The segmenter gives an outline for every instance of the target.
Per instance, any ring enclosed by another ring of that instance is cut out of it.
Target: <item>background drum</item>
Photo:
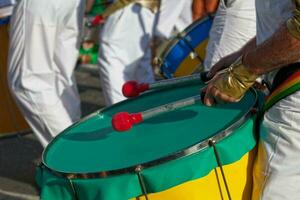
[[[190,75],[194,72],[198,70],[199,71],[203,69],[202,65],[205,57],[205,52],[208,41],[209,33],[213,21],[212,17],[206,17],[206,18],[198,20],[185,29],[182,33],[180,33],[174,38],[162,45],[158,51],[158,55],[155,61],[160,69],[162,75],[167,78],[172,78],[182,76]]]
[[[173,89],[159,90],[146,93],[136,98],[119,103],[93,114],[67,129],[59,135],[48,145],[43,154],[43,164],[38,168],[37,179],[41,189],[41,196],[42,200],[53,199],[90,199],[115,200],[135,198],[147,193],[147,199],[154,200],[188,200],[205,199],[214,200],[229,199],[224,182],[226,180],[228,190],[232,199],[250,199],[252,162],[253,161],[251,151],[256,145],[253,129],[254,120],[252,111],[256,104],[257,98],[255,91],[249,91],[239,103],[208,107],[200,103],[153,117],[135,126],[127,132],[116,132],[112,129],[111,122],[112,116],[121,111],[135,113],[172,102],[198,94],[201,86],[196,84]],[[224,165],[223,169],[226,178],[224,180],[220,174],[217,160]]]
[[[24,133],[29,131],[29,128],[22,116],[10,94],[7,83],[7,63],[9,35],[8,32],[8,18],[4,19],[2,18],[0,21],[0,42],[1,46],[0,55],[0,86],[1,90],[0,109],[0,137],[6,136],[18,133]]]

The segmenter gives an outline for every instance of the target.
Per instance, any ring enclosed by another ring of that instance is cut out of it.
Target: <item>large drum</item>
[[[6,136],[18,133],[23,133],[28,132],[29,128],[22,116],[10,94],[7,83],[7,67],[8,45],[8,18],[2,19],[0,21],[0,41],[1,47],[0,54],[0,86],[1,90],[0,109],[0,137]]]
[[[194,72],[203,70],[203,63],[205,56],[206,47],[208,42],[209,32],[212,26],[213,18],[211,17],[206,17],[203,19],[198,20],[186,28],[185,30],[169,41],[167,43],[163,44],[158,53],[156,60],[157,64],[160,69],[162,75],[167,78],[172,78],[182,76],[190,75]]]
[[[228,199],[245,200],[250,200],[252,180],[251,176],[253,156],[256,143],[254,132],[254,112],[257,101],[257,95],[255,91],[249,91],[239,103],[225,104],[212,107],[207,107],[200,103],[185,107],[147,119],[126,132],[115,132],[111,125],[112,116],[121,111],[135,113],[199,94],[201,85],[195,84],[173,89],[158,90],[146,93],[136,98],[124,101],[95,113],[70,127],[57,136],[47,147],[43,153],[43,164],[38,168],[37,179],[41,189],[41,196],[42,200],[53,199],[80,199],[87,200],[91,199],[112,200],[145,199],[144,195],[151,200],[197,200],[201,199],[218,200]]]

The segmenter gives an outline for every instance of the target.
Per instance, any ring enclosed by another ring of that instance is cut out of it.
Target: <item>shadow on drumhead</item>
[[[193,118],[197,116],[198,114],[199,113],[192,110],[175,110],[177,111],[168,112],[154,117],[150,119],[144,121],[144,123],[153,124],[158,124],[165,123],[176,122],[185,120]]]
[[[66,134],[61,137],[64,139],[69,140],[80,141],[84,142],[85,141],[89,141],[102,140],[108,137],[113,131],[112,127],[104,127],[106,128],[99,129],[92,131],[82,132],[84,131],[76,132],[75,132],[71,134]]]

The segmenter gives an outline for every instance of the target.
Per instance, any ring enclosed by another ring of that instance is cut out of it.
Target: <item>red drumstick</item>
[[[184,107],[191,105],[204,100],[203,99],[205,94],[201,92],[201,95],[199,95],[173,102],[160,106],[138,113],[133,113],[131,114],[127,112],[120,112],[114,115],[112,119],[112,125],[114,129],[115,130],[120,132],[130,130],[134,124],[137,124],[142,122],[147,119],[151,118],[157,115],[172,111]]]
[[[207,72],[203,72],[201,73],[196,74],[188,76],[187,76],[171,79],[159,81],[151,84],[143,83],[138,83],[135,81],[129,81],[124,84],[122,88],[122,92],[124,96],[129,98],[138,96],[141,95],[139,94],[148,90],[160,89],[173,87],[178,86],[180,86],[193,83],[204,83],[210,80],[207,77]]]

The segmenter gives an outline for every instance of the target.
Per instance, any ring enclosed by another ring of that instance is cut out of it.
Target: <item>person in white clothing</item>
[[[208,76],[213,78],[205,89],[204,104],[211,106],[220,101],[231,102],[236,102],[240,100],[248,89],[254,84],[258,76],[265,75],[265,80],[270,87],[271,92],[265,104],[261,127],[257,158],[255,163],[253,175],[254,185],[252,196],[252,200],[294,200],[300,198],[300,163],[299,159],[300,151],[300,127],[299,123],[300,119],[300,63],[300,0],[256,0],[257,28],[256,37],[251,40],[241,49],[215,64],[208,74]],[[227,72],[215,74],[216,72],[229,66]]]
[[[214,64],[222,58],[238,50],[243,46],[251,39],[256,35],[256,21],[255,4],[255,0],[228,0],[225,6],[225,1],[221,0],[215,15],[212,27],[209,36],[209,41],[206,50],[206,54],[204,62],[204,66],[206,71],[210,69]]]
[[[26,120],[41,143],[45,147],[57,134],[76,121],[80,119],[81,114],[80,105],[80,101],[75,80],[73,74],[78,55],[80,28],[81,30],[84,10],[84,0],[70,0],[66,1],[56,0],[19,0],[15,7],[11,21],[8,78],[11,91]]]
[[[99,51],[98,61],[100,69],[100,77],[106,105],[111,105],[125,99],[121,92],[122,86],[127,80],[134,80],[140,82],[150,83],[155,81],[151,63],[151,43],[154,35],[168,38],[176,25],[179,31],[180,31],[192,22],[191,6],[192,0],[181,0],[177,1],[169,0],[161,0],[161,4],[158,13],[148,7],[143,5],[144,0],[137,0],[113,13],[107,18],[100,34]],[[188,6],[190,12],[186,11]],[[159,3],[160,0],[155,1]]]

